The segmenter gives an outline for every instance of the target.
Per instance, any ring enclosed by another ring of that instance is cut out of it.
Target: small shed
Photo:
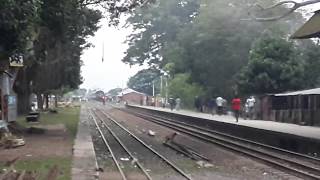
[[[314,15],[299,29],[291,36],[291,38],[296,39],[303,39],[320,37],[320,10],[317,10]]]
[[[290,92],[270,95],[271,101],[271,113],[269,118],[274,121],[291,123],[303,125],[320,126],[320,88],[316,88],[312,89]]]

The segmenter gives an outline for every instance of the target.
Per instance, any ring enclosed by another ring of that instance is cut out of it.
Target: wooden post
[[[298,119],[297,117],[298,122],[296,123],[300,124],[302,121],[302,96],[300,95],[298,95]]]

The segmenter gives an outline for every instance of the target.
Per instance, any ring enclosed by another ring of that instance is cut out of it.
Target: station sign
[[[15,54],[9,57],[9,65],[12,67],[22,67],[24,66],[23,63],[24,60],[22,55],[20,54]]]

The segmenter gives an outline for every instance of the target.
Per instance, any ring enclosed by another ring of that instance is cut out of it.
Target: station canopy
[[[293,39],[299,39],[316,38],[316,37],[320,38],[320,10],[317,10],[314,15],[299,29],[290,37]]]
[[[298,91],[283,93],[278,94],[274,94],[274,96],[289,96],[304,95],[319,95],[320,93],[320,88],[313,88],[315,89],[311,89]]]

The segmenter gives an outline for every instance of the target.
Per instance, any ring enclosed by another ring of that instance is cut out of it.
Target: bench
[[[38,122],[39,121],[40,113],[38,112],[29,112],[29,113],[26,117],[26,121],[29,122]]]
[[[29,115],[35,115],[40,116],[40,113],[38,112],[29,112],[28,116]]]

